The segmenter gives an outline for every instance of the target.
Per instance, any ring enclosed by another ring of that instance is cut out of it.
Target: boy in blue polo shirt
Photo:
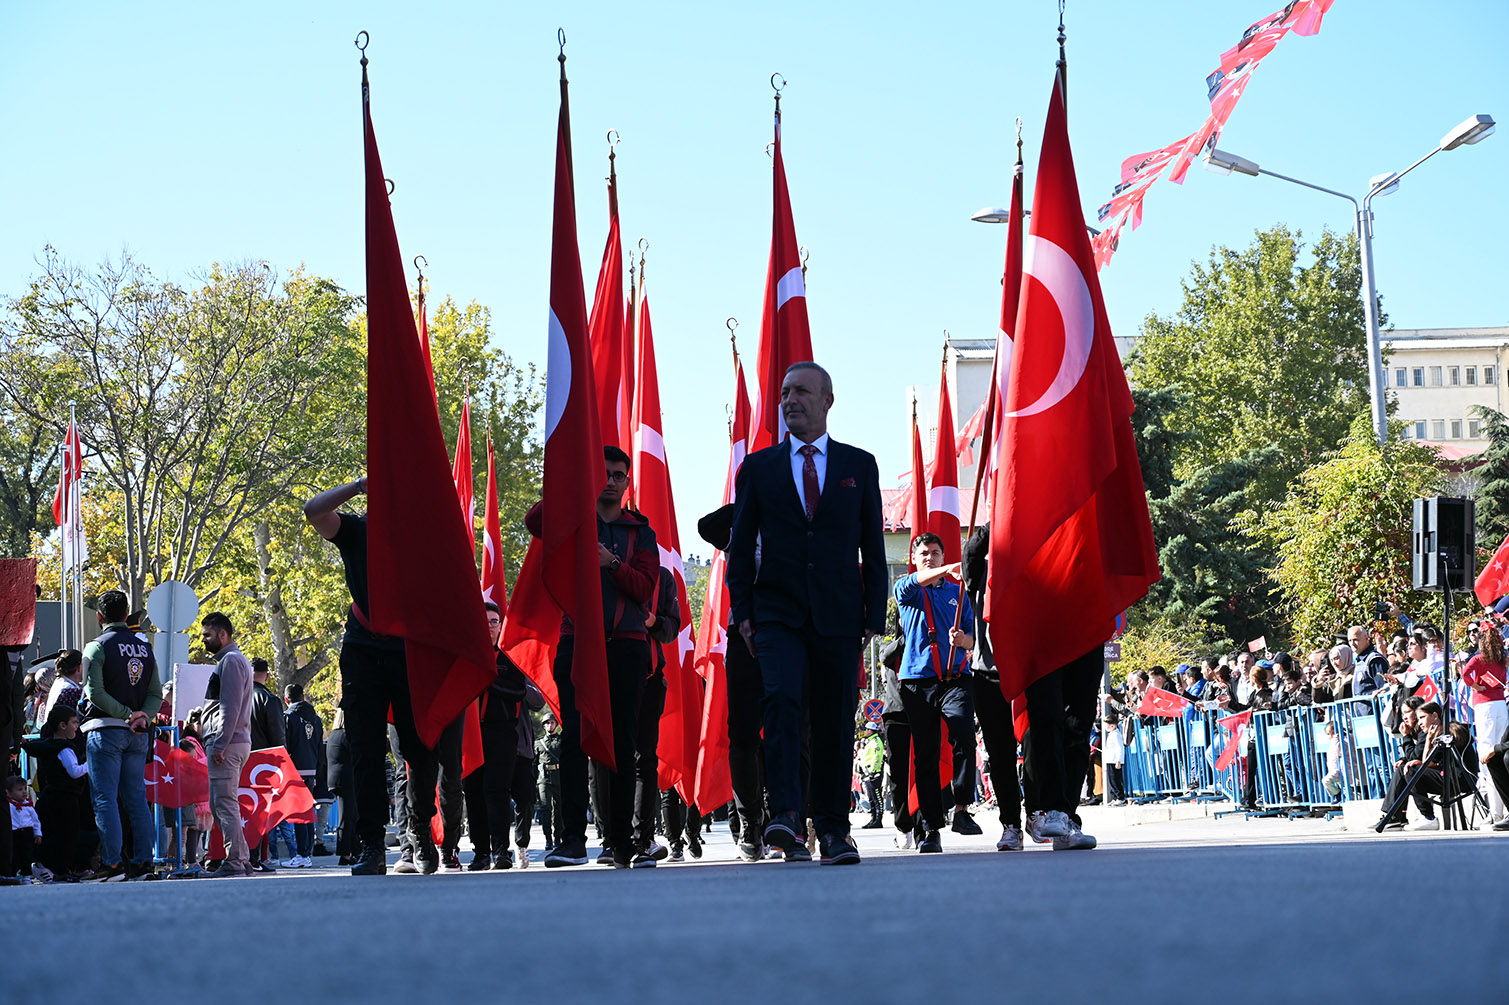
[[[913,559],[918,571],[899,580],[893,589],[905,642],[899,675],[901,695],[918,763],[915,785],[925,832],[918,844],[919,853],[942,852],[939,832],[946,822],[938,770],[933,767],[933,752],[940,748],[942,724],[947,723],[949,740],[954,749],[952,790],[955,807],[953,830],[965,834],[982,833],[967,811],[974,798],[976,771],[975,717],[971,692],[966,681],[974,638],[959,626],[974,626],[974,613],[960,586],[960,564],[945,565],[942,541],[936,534],[922,533],[913,540]]]

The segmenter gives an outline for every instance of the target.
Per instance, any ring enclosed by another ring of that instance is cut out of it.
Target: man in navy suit
[[[878,468],[872,454],[828,438],[826,418],[834,400],[830,375],[814,362],[798,362],[783,376],[781,408],[790,439],[746,457],[739,471],[727,574],[732,620],[759,661],[764,684],[763,711],[765,764],[771,816],[764,833],[765,844],[780,848],[788,861],[811,860],[802,839],[801,728],[804,703],[810,719],[810,799],[824,864],[855,864],[860,858],[848,835],[858,674],[863,646],[884,627],[888,595]]]

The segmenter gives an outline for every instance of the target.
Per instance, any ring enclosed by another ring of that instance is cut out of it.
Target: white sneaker
[[[1094,837],[1084,833],[1071,819],[1070,824],[1071,829],[1068,834],[1052,838],[1052,847],[1053,851],[1068,850],[1085,850],[1094,849],[1098,844]]]
[[[302,861],[299,856],[295,855],[287,859],[282,860],[278,863],[280,867],[290,869],[299,868]]]
[[[910,831],[902,832],[897,831],[895,835],[894,840],[895,845],[898,849],[909,850],[914,847],[913,836]]]
[[[1413,824],[1409,825],[1408,830],[1413,831],[1435,831],[1439,830],[1440,826],[1439,822],[1433,818],[1423,819]]]
[[[1013,825],[1008,825],[1003,828],[1003,833],[996,846],[998,851],[1021,851],[1023,847],[1023,837],[1021,829]]]
[[[530,859],[528,849],[521,846],[518,849],[516,857],[516,863],[519,868],[526,869],[530,867]]]
[[[1067,836],[1073,826],[1072,821],[1064,812],[1056,811],[1035,811],[1029,815],[1026,825],[1026,833],[1037,843],[1047,843],[1051,838]]]

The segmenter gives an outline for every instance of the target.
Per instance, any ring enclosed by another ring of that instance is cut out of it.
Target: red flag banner
[[[550,299],[540,568],[544,589],[559,610],[571,618],[574,634],[571,678],[581,722],[582,747],[589,757],[613,770],[614,759],[597,530],[596,500],[604,480],[604,463],[577,234],[571,152],[568,86],[562,60],[552,239]],[[521,603],[516,591],[515,612]]]
[[[1144,693],[1143,698],[1136,711],[1140,715],[1174,718],[1180,717],[1193,705],[1189,700],[1175,693],[1158,688],[1150,688]]]
[[[908,492],[909,505],[907,516],[907,523],[911,539],[927,530],[929,517],[927,484],[919,429],[916,420],[916,410],[914,401],[912,420],[912,467]],[[908,570],[914,572],[916,568],[910,540],[908,546]]]
[[[368,347],[367,475],[368,481],[368,576],[373,630],[405,639],[407,673],[416,727],[423,742],[433,746],[442,732],[497,675],[476,579],[475,553],[460,514],[432,390],[427,381],[370,111],[370,93],[364,64],[362,86],[365,138]]]
[[[238,793],[240,798],[243,832],[249,847],[259,844],[263,837],[285,820],[302,823],[314,822],[316,818],[315,800],[284,747],[274,747],[251,752],[243,768]],[[212,857],[223,857],[223,841],[218,826],[212,830],[211,845]]]
[[[427,320],[427,305],[421,288],[418,298],[418,324],[420,345],[430,389],[432,396],[436,398],[438,409],[438,395],[436,391],[430,341]]]
[[[1509,592],[1509,537],[1506,537],[1477,577],[1474,586],[1475,595],[1484,608],[1492,607],[1499,599]]]
[[[493,444],[489,433],[487,445],[488,463],[484,525],[484,542],[481,581],[483,601],[490,601],[498,606],[501,614],[507,614],[507,582],[503,558],[495,456]]]
[[[1022,291],[1009,363],[1001,354],[1008,381],[1003,403],[1001,449],[993,486],[988,609],[992,643],[1004,695],[1011,699],[1040,677],[1098,648],[1113,635],[1116,619],[1160,577],[1131,422],[1132,399],[1108,322],[1081,211],[1061,92],[1055,79],[1046,121],[1029,234],[1025,244]],[[1063,611],[1076,612],[1067,623]]]
[[[730,600],[726,584],[726,552],[720,551],[714,555],[710,568],[701,621],[701,631],[697,638],[693,661],[695,671],[704,681],[704,699],[698,743],[694,804],[700,808],[721,806],[733,798],[728,759],[728,702],[726,670]],[[730,436],[730,449],[722,505],[727,506],[734,502],[736,477],[745,454],[749,434],[750,408],[741,364],[736,357],[735,370],[736,385]]]
[[[664,439],[656,359],[647,293],[641,288],[636,356],[638,368],[633,416],[633,468],[638,507],[654,529],[662,568],[673,573],[681,628],[676,640],[665,647],[666,700],[661,719],[657,752],[659,763],[659,786],[663,791],[675,787],[687,803],[695,803],[695,776],[704,699],[702,681],[692,668],[695,645],[667,454]]]
[[[1441,692],[1433,677],[1430,673],[1426,673],[1423,677],[1421,684],[1412,697],[1419,697],[1425,702],[1439,701],[1441,697]]]
[[[155,740],[153,759],[146,766],[145,778],[147,801],[167,808],[186,808],[209,801],[209,785],[207,765],[203,757],[177,748],[160,740]]]
[[[1231,737],[1214,765],[1214,770],[1219,772],[1228,769],[1235,759],[1243,742],[1253,714],[1252,709],[1242,713],[1218,719],[1218,723]]]
[[[458,429],[452,476],[462,515],[473,554],[475,554],[475,513],[470,424],[469,397],[464,402]]]
[[[756,392],[753,405],[750,453],[784,440],[788,432],[780,408],[781,388],[785,373],[790,364],[813,359],[805,290],[805,276],[796,235],[782,151],[782,126],[779,99],[777,94],[774,129],[773,164],[773,226],[760,339],[756,359]]]
[[[937,437],[934,447],[931,487],[928,498],[928,530],[942,538],[945,562],[951,564],[961,561],[962,544],[960,536],[960,500],[957,452],[954,440],[953,412],[945,370],[940,382],[937,428]]]
[[[625,346],[626,317],[621,311],[624,295],[623,258],[618,206],[615,154],[610,151],[610,173],[608,179],[608,195],[610,215],[609,229],[589,319],[589,333],[600,433],[603,443],[623,446],[628,453],[628,429],[620,430],[621,418],[628,413],[623,399],[623,383],[625,360],[630,355]]]
[[[21,559],[0,559],[0,646],[30,646],[35,632],[37,561],[34,557]],[[21,688],[18,681],[15,686]]]

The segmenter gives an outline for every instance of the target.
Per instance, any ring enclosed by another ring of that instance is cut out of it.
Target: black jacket
[[[311,704],[301,700],[290,705],[285,714],[285,745],[294,764],[302,774],[311,771],[319,775],[326,758],[323,723]]]
[[[829,438],[824,485],[814,518],[809,524],[793,475],[789,442],[752,453],[744,460],[738,475],[727,574],[733,622],[775,623],[799,630],[810,622],[819,636],[860,638],[866,630],[883,633],[889,596],[878,467],[872,454]],[[757,537],[761,548],[758,568],[755,555]]]
[[[974,636],[976,645],[974,661],[977,669],[994,670],[994,666],[988,631],[985,622],[985,597],[988,574],[988,559],[990,543],[990,523],[978,525],[962,549],[962,575],[964,587],[975,615]]]
[[[674,573],[661,566],[655,610],[656,618],[654,624],[649,627],[648,634],[654,646],[655,657],[652,673],[661,673],[666,665],[665,645],[674,645],[681,630],[681,623],[678,593]]]
[[[258,750],[285,745],[284,707],[282,700],[263,684],[253,683],[253,705],[250,723],[251,750]]]

